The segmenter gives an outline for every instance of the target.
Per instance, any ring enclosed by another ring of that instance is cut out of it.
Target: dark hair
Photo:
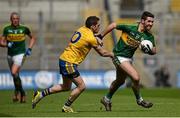
[[[151,13],[147,11],[144,11],[141,17],[141,19],[144,19],[145,21],[147,17],[151,17],[154,18],[154,15]]]
[[[89,16],[86,20],[85,25],[88,29],[89,28],[93,25],[96,25],[97,23],[100,19],[98,17],[94,16]]]

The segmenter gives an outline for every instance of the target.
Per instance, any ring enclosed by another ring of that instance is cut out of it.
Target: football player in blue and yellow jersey
[[[153,46],[152,51],[149,47],[147,50],[145,46],[143,49],[144,53],[151,55],[152,55],[156,54],[156,50],[154,37],[150,31],[153,25],[154,21],[154,16],[151,12],[146,11],[142,14],[140,23],[135,24],[131,25],[125,25],[113,23],[108,26],[106,30],[102,33],[102,36],[108,33],[114,29],[121,30],[122,34],[118,42],[115,46],[113,50],[114,55],[113,62],[114,63],[116,67],[116,71],[117,75],[116,76],[116,80],[113,81],[109,89],[109,92],[101,99],[101,103],[103,104],[106,109],[106,111],[111,111],[111,99],[114,94],[119,87],[125,83],[125,79],[126,79],[128,75],[131,79],[132,81],[132,89],[134,93],[138,105],[139,105],[145,108],[149,108],[153,106],[152,102],[145,101],[142,97],[140,93],[140,78],[139,74],[136,70],[132,64],[133,59],[132,59],[135,52],[139,46],[141,41],[144,40],[148,40],[152,42]]]
[[[35,43],[35,39],[32,35],[29,28],[25,26],[20,24],[20,17],[18,13],[14,12],[10,15],[11,24],[4,27],[3,31],[3,35],[1,40],[0,41],[0,46],[3,47],[7,47],[8,49],[8,56],[7,58],[11,73],[12,74],[15,88],[13,99],[14,102],[19,101],[22,103],[26,102],[25,101],[25,92],[22,86],[21,80],[19,74],[20,69],[23,63],[23,56],[24,58],[26,54],[28,57],[31,53],[32,48]],[[26,36],[26,35],[30,38],[30,42],[28,47],[26,51],[26,48],[25,42]]]
[[[101,39],[98,39],[100,38],[94,36],[95,34],[99,32],[100,26],[99,18],[95,16],[91,16],[89,17],[88,17],[85,23],[85,26],[81,27],[77,30],[74,33],[70,41],[69,45],[65,48],[64,52],[60,55],[59,60],[60,74],[62,74],[63,82],[63,84],[56,85],[50,88],[46,89],[41,92],[37,91],[34,94],[34,96],[32,102],[32,107],[34,108],[39,101],[44,97],[50,94],[65,91],[67,91],[71,89],[72,81],[76,86],[76,88],[72,90],[72,91],[67,101],[62,108],[62,112],[73,112],[73,109],[70,107],[71,105],[85,89],[85,84],[78,70],[78,66],[85,58],[91,49],[94,48],[101,56],[105,57],[109,57],[113,58],[113,53],[107,51],[101,47],[102,43]]]

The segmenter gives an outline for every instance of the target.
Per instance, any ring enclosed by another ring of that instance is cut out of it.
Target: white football
[[[149,48],[147,46],[148,44],[150,48],[152,51],[153,46],[152,42],[148,40],[143,40],[142,42],[141,40],[140,48],[141,50],[143,45],[144,46],[147,48]]]

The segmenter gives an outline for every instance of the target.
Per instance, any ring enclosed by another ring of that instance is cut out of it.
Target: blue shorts
[[[71,63],[61,60],[60,58],[59,60],[59,64],[60,74],[62,74],[62,76],[72,79],[77,77],[81,75],[80,74],[78,70],[77,71],[77,66],[79,65]]]

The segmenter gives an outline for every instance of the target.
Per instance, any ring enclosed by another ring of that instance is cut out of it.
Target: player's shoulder
[[[94,37],[94,35],[92,31],[88,28],[84,26],[80,27],[77,31],[81,33],[81,34],[86,36],[87,37],[88,36],[90,38]]]
[[[84,33],[88,33],[92,31],[88,28],[84,26],[83,26],[79,28],[78,31]]]
[[[10,28],[11,28],[11,24],[5,24],[3,27],[4,30]]]
[[[18,25],[21,27],[19,28],[25,28],[29,29],[29,26],[22,24]]]
[[[131,29],[138,29],[138,24],[136,23],[130,23],[132,24],[127,24],[127,27]]]

